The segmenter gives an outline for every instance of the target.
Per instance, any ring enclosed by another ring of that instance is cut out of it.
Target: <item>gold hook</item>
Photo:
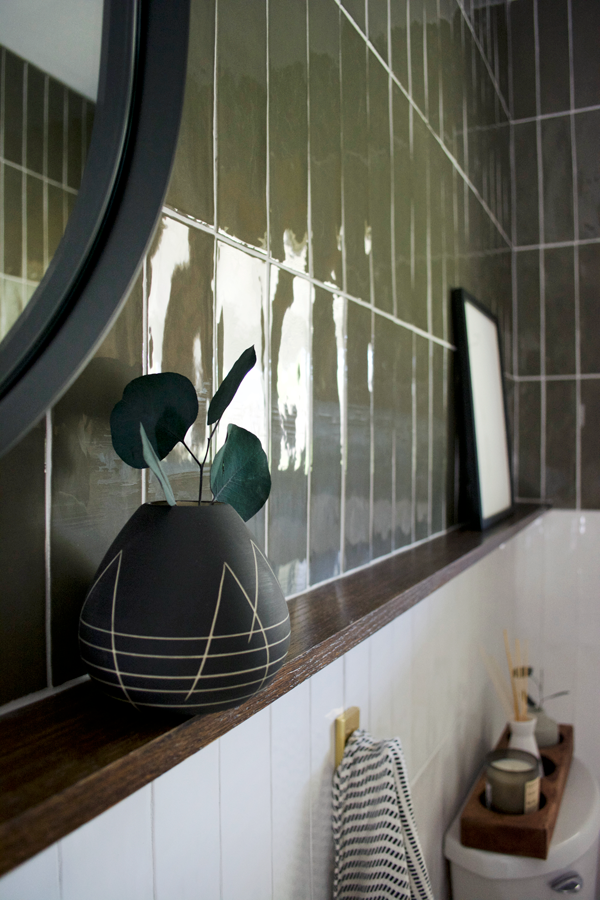
[[[360,709],[354,705],[335,718],[335,767],[337,768],[341,761],[344,753],[346,742],[350,735],[359,728],[360,718]]]

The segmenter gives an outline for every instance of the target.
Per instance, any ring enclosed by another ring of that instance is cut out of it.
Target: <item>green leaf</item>
[[[159,481],[164,492],[167,503],[171,506],[176,506],[174,494],[167,475],[164,471],[160,461],[148,439],[146,432],[141,421],[139,425],[143,454],[146,464],[153,472]]]
[[[218,421],[231,402],[246,374],[252,369],[256,362],[256,354],[253,345],[243,352],[224,379],[211,401],[208,411],[207,422],[209,426]]]
[[[116,404],[111,414],[110,421],[113,446],[118,455],[133,468],[144,468],[148,465],[144,456],[139,426],[142,422],[148,439],[159,459],[163,459],[179,441],[183,440],[189,428],[196,420],[198,413],[198,402],[195,388],[189,379],[177,373],[162,373],[143,376],[132,380],[125,388],[122,400]]]
[[[226,442],[216,455],[211,468],[211,489],[216,500],[229,504],[236,510],[243,520],[247,521],[261,509],[269,496],[271,484],[267,458],[259,440],[253,433],[230,423],[228,430]]]

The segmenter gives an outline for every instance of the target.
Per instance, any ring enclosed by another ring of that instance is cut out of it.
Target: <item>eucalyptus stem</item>
[[[214,424],[207,441],[206,450],[202,463],[199,463],[200,469],[199,503],[200,505],[202,498],[203,476],[204,467],[208,456],[211,441],[218,426],[220,420]]]

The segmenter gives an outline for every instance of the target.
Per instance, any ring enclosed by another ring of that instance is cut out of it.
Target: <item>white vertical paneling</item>
[[[544,530],[547,515],[538,519],[511,541],[514,547],[515,564],[514,571],[515,587],[517,599],[516,610],[515,633],[526,637],[529,641],[530,659],[538,674],[542,659],[543,635],[543,576],[544,554]]]
[[[151,786],[146,786],[78,829],[60,841],[62,900],[149,900],[153,895],[151,816]]]
[[[373,737],[378,740],[387,739],[393,736],[392,729],[393,707],[393,684],[391,674],[393,670],[393,630],[391,624],[381,629],[370,637],[370,726]]]
[[[155,894],[154,900],[219,900],[221,894],[220,877],[219,746],[217,740],[161,776],[152,785],[154,800],[153,807]]]
[[[310,856],[310,686],[307,680],[271,705],[271,753],[273,896],[277,900],[306,900],[309,888]]]
[[[414,774],[413,759],[412,734],[413,711],[412,700],[412,626],[413,610],[412,608],[391,623],[392,635],[392,660],[390,674],[392,685],[392,721],[391,728],[393,736],[400,738],[406,762],[409,779]]]
[[[577,570],[577,589],[579,620],[578,642],[581,644],[600,649],[600,604],[599,600],[600,588],[600,513],[586,510],[585,514],[577,514],[578,547]]]
[[[432,651],[432,608],[428,597],[413,607],[412,626],[413,630],[412,683],[412,705],[413,709],[412,724],[412,762],[414,776],[423,767],[434,749],[432,720],[430,711],[435,701],[436,681],[433,664]]]
[[[331,818],[331,793],[334,768],[334,718],[343,709],[343,660],[340,658],[310,678],[311,728],[311,900],[330,900],[332,893],[334,857]]]
[[[370,640],[365,640],[346,653],[343,658],[344,680],[344,698],[343,702],[344,708],[358,706],[360,710],[360,727],[369,731],[371,727],[370,708]]]
[[[442,768],[442,754],[440,749],[429,761],[417,780],[411,787],[412,796],[418,833],[436,900],[445,900],[445,865],[443,859],[443,838],[446,828],[451,823],[444,820],[443,811],[444,795],[443,791],[444,775]]]
[[[222,900],[269,900],[272,896],[271,850],[270,712],[268,708],[262,710],[220,738],[220,764]]]
[[[60,900],[59,881],[58,844],[54,844],[12,871],[0,878],[0,900]]]

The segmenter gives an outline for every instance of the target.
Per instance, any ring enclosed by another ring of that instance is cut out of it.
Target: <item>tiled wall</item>
[[[512,53],[512,82],[515,212],[513,227],[516,342],[514,346],[516,491],[521,498],[546,498],[559,507],[594,508],[600,507],[600,355],[597,335],[600,306],[600,167],[598,148],[600,137],[600,76],[597,63],[600,46],[600,7],[590,0],[515,0],[510,5]]]
[[[467,792],[483,757],[503,728],[502,711],[479,657],[479,644],[501,660],[503,626],[514,632],[515,588],[511,575],[523,542],[519,537],[481,561],[332,664],[212,744],[0,880],[0,900],[271,900],[331,900],[333,847],[330,816],[334,717],[348,705],[359,705],[362,725],[378,739],[400,736],[405,754],[418,828],[437,900],[448,897],[441,839]]]
[[[243,386],[227,417],[257,432],[269,454],[273,479],[272,498],[250,526],[264,543],[287,595],[444,530],[455,521],[454,434],[452,419],[452,338],[448,307],[450,287],[461,284],[499,313],[510,364],[512,327],[509,241],[511,206],[507,96],[507,29],[504,3],[464,10],[455,0],[372,0],[341,5],[333,0],[199,0],[193,3],[188,86],[178,154],[163,218],[133,293],[110,335],[78,381],[35,430],[0,465],[2,561],[5,573],[0,684],[2,702],[72,680],[82,674],[76,644],[77,615],[95,569],[115,534],[143,499],[157,496],[154,483],[122,463],[112,450],[107,419],[126,382],[145,371],[176,370],[193,379],[202,409],[236,356],[252,342],[259,362]],[[178,497],[197,495],[195,464],[176,448],[166,462]],[[206,430],[200,420],[190,439],[194,450],[202,450]]]

